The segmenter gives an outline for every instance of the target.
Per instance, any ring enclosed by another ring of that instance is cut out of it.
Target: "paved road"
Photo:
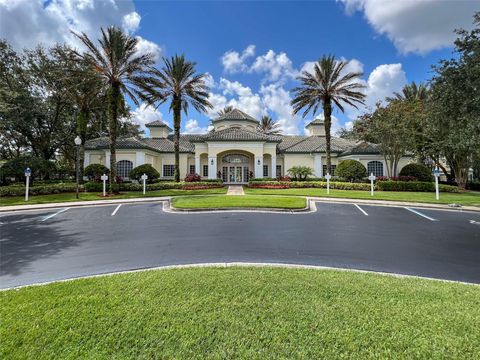
[[[9,287],[81,276],[165,265],[211,262],[277,262],[318,265],[399,273],[480,283],[480,213],[401,208],[347,204],[317,203],[318,212],[309,214],[247,213],[237,212],[205,214],[172,214],[163,212],[161,203],[146,203],[102,206],[83,208],[71,208],[57,214],[60,209],[18,213],[0,214],[1,243],[0,288]]]

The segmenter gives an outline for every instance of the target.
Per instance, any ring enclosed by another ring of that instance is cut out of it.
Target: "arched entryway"
[[[253,157],[249,154],[245,152],[230,152],[228,153],[220,154],[218,160],[220,165],[219,169],[220,173],[220,176],[224,183],[247,183],[252,175],[252,169]]]

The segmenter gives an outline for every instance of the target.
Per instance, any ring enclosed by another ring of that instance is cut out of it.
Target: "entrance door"
[[[221,162],[222,164],[222,178],[224,182],[231,183],[243,183],[248,182],[249,174],[249,169],[248,165],[249,163],[249,159],[246,155],[240,154],[230,154],[223,157]]]
[[[243,182],[243,167],[241,166],[230,166],[228,169],[228,182],[233,183],[239,183]]]

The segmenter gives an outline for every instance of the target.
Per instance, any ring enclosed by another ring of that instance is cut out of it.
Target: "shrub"
[[[435,187],[434,183],[430,182],[410,181],[378,181],[376,185],[378,190],[387,191],[406,191],[429,192],[435,192]],[[458,192],[458,187],[447,185],[439,185],[439,190],[442,192]]]
[[[185,177],[184,181],[187,182],[200,182],[201,180],[201,178],[199,174],[195,173],[196,174],[189,174]]]
[[[101,164],[95,163],[89,165],[84,168],[84,176],[87,176],[89,180],[93,179],[97,179],[100,180],[100,177],[104,174],[109,174],[109,169],[105,166]]]
[[[430,169],[424,165],[415,163],[410,163],[412,164],[408,164],[402,168],[399,174],[401,176],[410,176],[415,177],[418,181],[425,182],[433,182],[434,178]]]
[[[13,177],[17,181],[24,181],[25,179],[24,173],[26,168],[30,168],[32,172],[31,177],[31,181],[38,179],[48,179],[55,176],[57,170],[56,165],[54,162],[40,158],[27,155],[23,155],[5,162],[0,168],[0,178],[4,179],[7,177]]]
[[[69,184],[55,184],[36,186],[31,186],[29,189],[29,194],[33,196],[36,195],[45,195],[62,193],[69,192],[76,192],[76,184],[67,183]],[[0,189],[0,197],[15,196],[23,196],[25,193],[25,186],[2,186]]]
[[[340,177],[344,178],[348,181],[352,181],[361,179],[367,176],[367,172],[365,167],[358,161],[354,160],[342,160],[336,168],[335,174]]]
[[[303,181],[307,179],[307,177],[314,175],[314,171],[311,167],[305,166],[294,166],[287,171],[294,179],[295,180]]]
[[[254,188],[276,189],[295,188],[326,188],[327,186],[326,181],[290,181],[286,182],[272,181],[266,181],[262,182],[258,181],[254,181],[249,183],[249,187]],[[330,182],[330,189],[353,190],[370,190],[369,184],[363,183],[337,182]]]
[[[480,191],[480,181],[475,181],[473,182],[467,182],[466,187],[466,189],[476,191]]]
[[[150,164],[144,164],[136,167],[131,170],[129,174],[129,177],[133,179],[140,180],[142,175],[145,174],[148,176],[148,182],[151,182],[151,180],[159,178],[160,176],[159,172]]]
[[[417,181],[417,179],[415,177],[411,176],[403,176],[393,177],[383,176],[379,176],[375,179],[378,181]]]

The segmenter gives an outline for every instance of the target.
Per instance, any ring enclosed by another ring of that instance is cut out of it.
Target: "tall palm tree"
[[[138,39],[122,32],[118,27],[101,28],[101,37],[98,41],[100,46],[96,46],[85,33],[75,34],[87,48],[87,52],[81,54],[76,52],[77,56],[91,65],[92,69],[100,76],[104,89],[108,96],[109,135],[110,141],[110,176],[109,180],[110,192],[113,192],[113,185],[116,181],[116,144],[120,111],[124,103],[124,94],[130,97],[135,104],[139,105],[138,99],[144,99],[144,92],[151,92],[148,79],[152,72],[154,61],[154,54],[150,53],[138,55],[136,47],[138,43]]]
[[[180,138],[181,116],[182,110],[187,116],[189,105],[192,105],[198,112],[206,112],[208,108],[213,108],[208,99],[209,87],[205,83],[206,74],[197,74],[195,69],[196,63],[186,60],[184,55],[176,55],[168,59],[163,57],[164,66],[159,70],[155,68],[154,73],[155,78],[150,84],[154,87],[154,91],[148,96],[150,104],[157,103],[158,106],[170,100],[169,110],[173,112],[174,138],[175,166],[174,178],[176,182],[180,182],[179,159],[179,144]]]
[[[293,113],[296,114],[303,109],[305,109],[302,115],[303,119],[311,111],[314,117],[319,107],[323,108],[324,119],[326,138],[327,171],[331,174],[331,122],[332,106],[335,105],[343,113],[345,104],[358,108],[358,104],[364,104],[365,95],[360,91],[366,86],[356,80],[364,74],[357,72],[351,72],[345,73],[346,61],[337,61],[333,55],[324,56],[315,63],[313,72],[304,71],[296,78],[302,84],[292,90],[294,97],[291,103],[293,107]]]
[[[417,85],[413,80],[413,82],[404,86],[401,92],[394,92],[394,97],[388,97],[387,99],[388,101],[399,100],[404,101],[402,100],[410,101],[414,100],[418,100],[422,101],[427,99],[428,95],[428,87],[424,83],[420,83]]]
[[[224,107],[224,108],[217,112],[218,116],[222,116],[228,113],[234,109],[233,106],[228,105]]]
[[[258,130],[259,131],[265,134],[270,135],[280,135],[282,132],[280,128],[279,129],[279,124],[273,120],[271,116],[266,115],[261,118],[261,119],[260,123],[257,128]]]

